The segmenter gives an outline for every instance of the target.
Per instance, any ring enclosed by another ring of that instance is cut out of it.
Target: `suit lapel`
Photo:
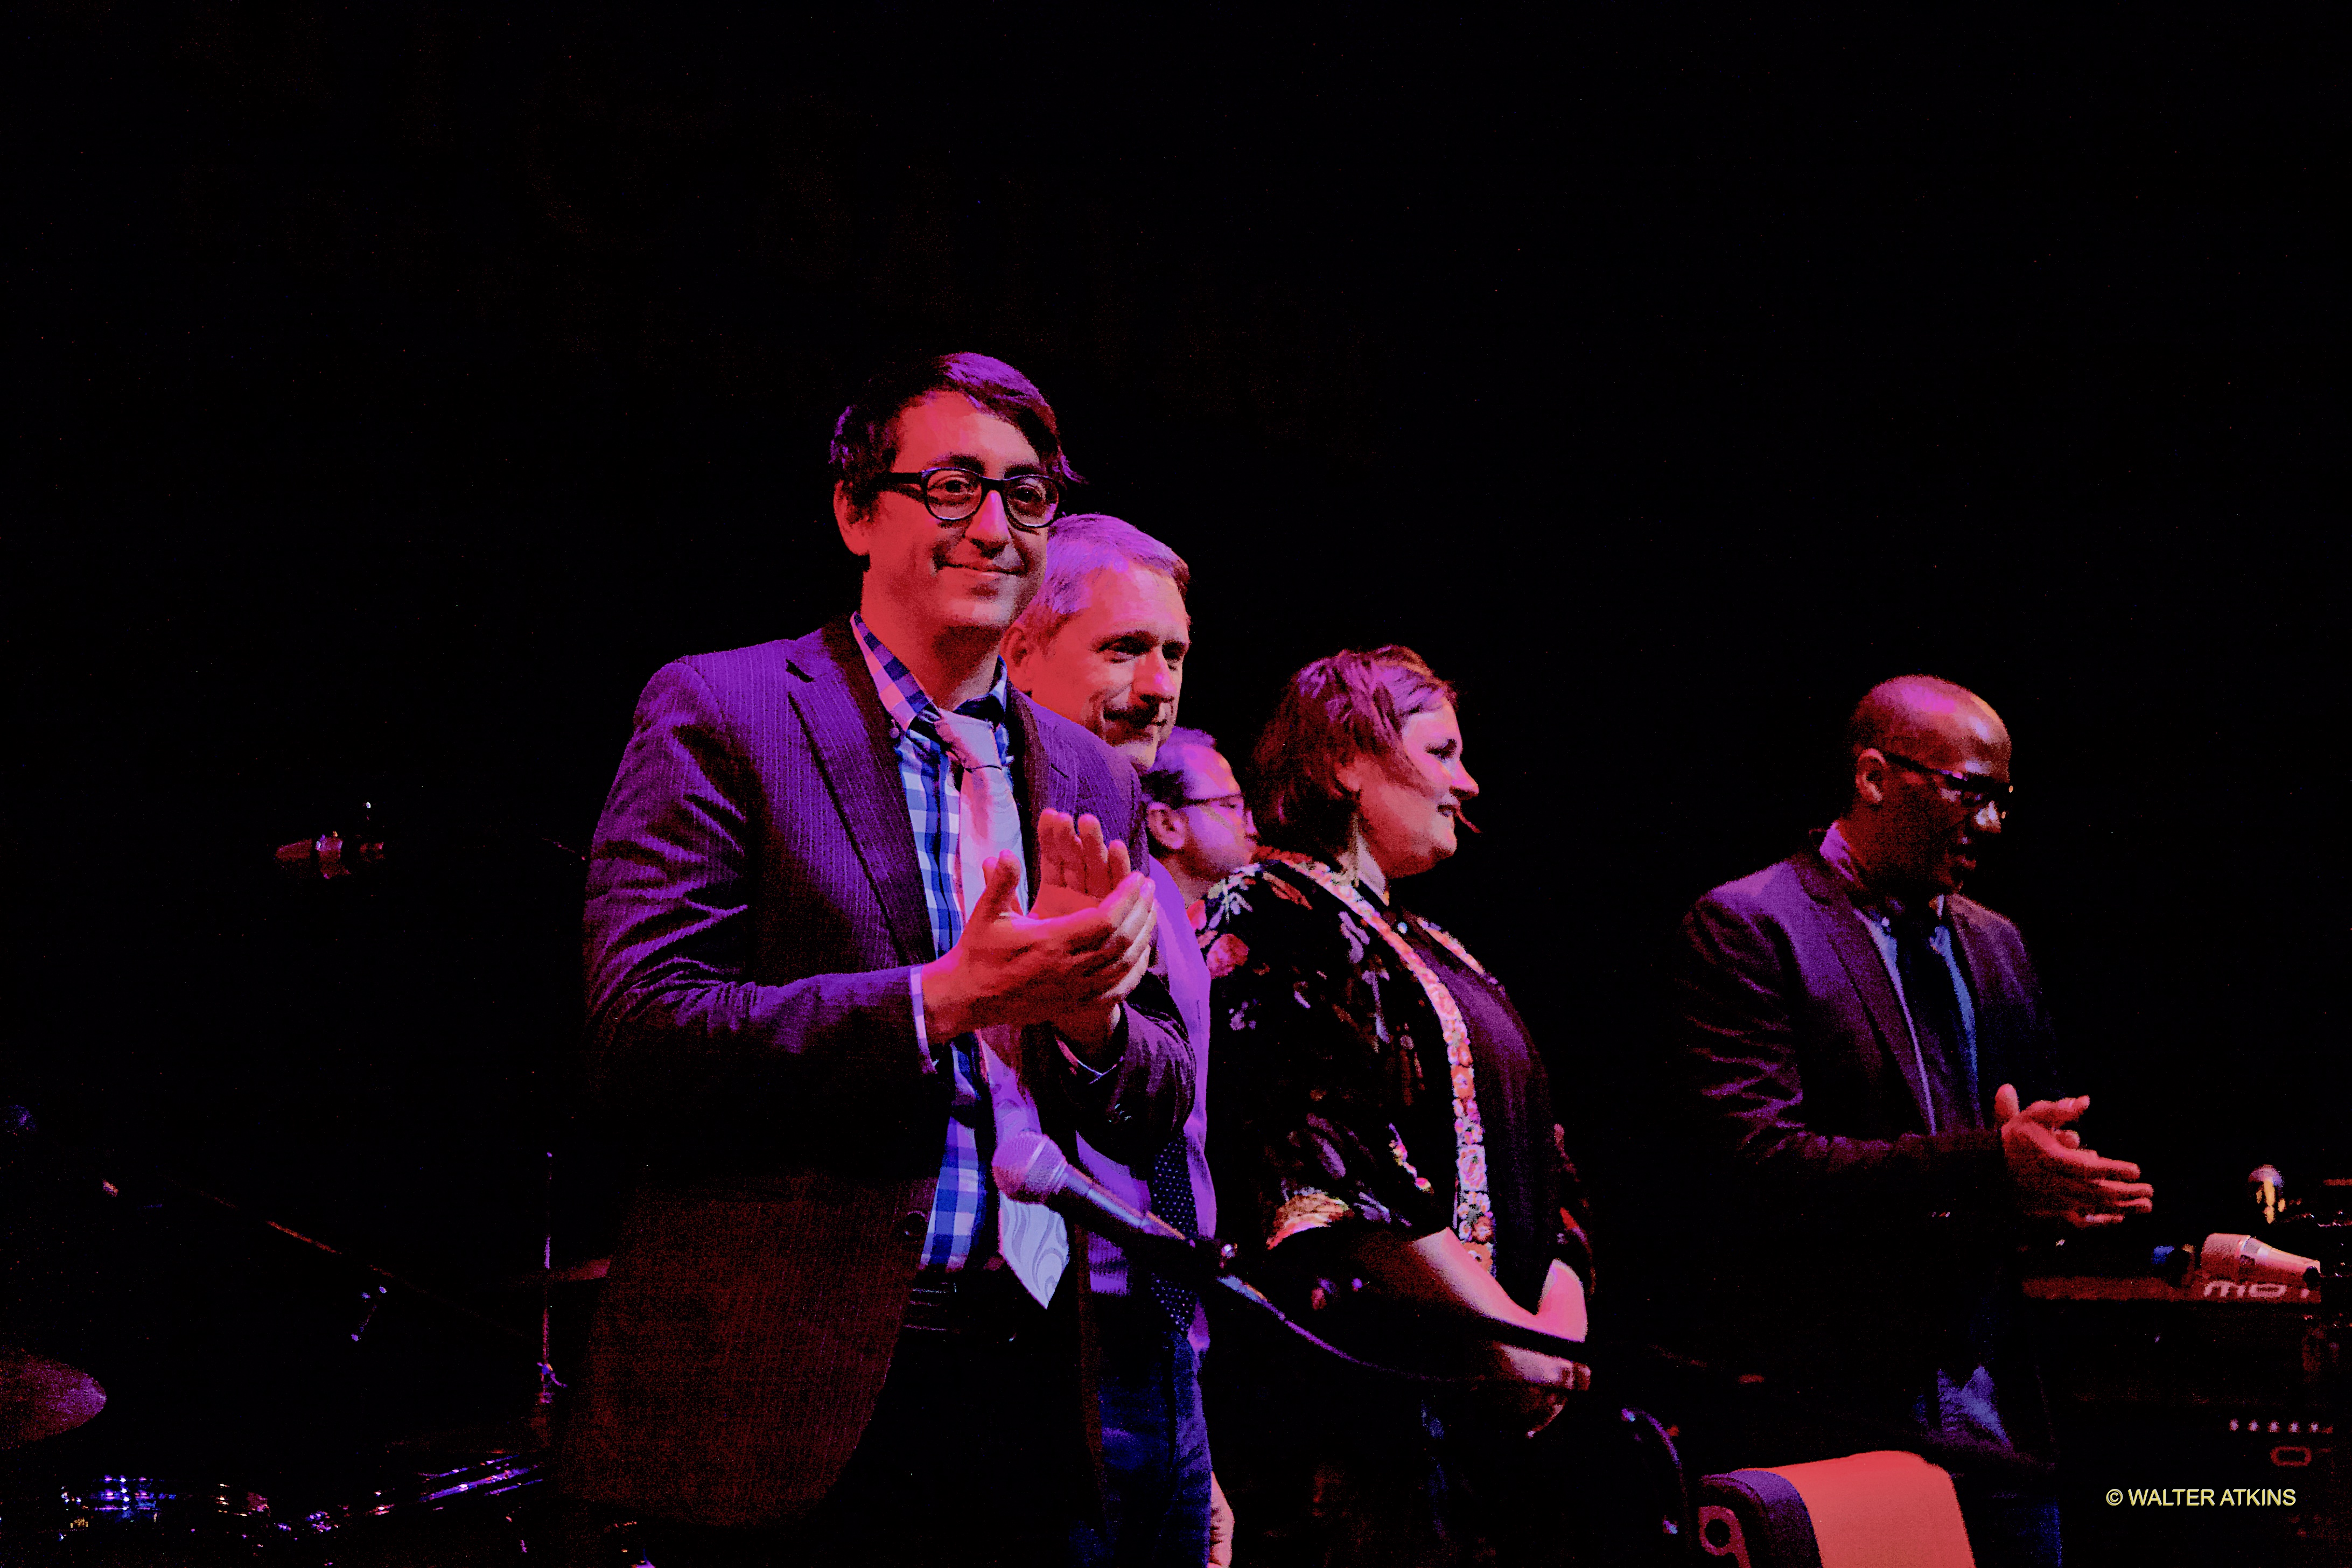
[[[1999,1021],[2010,1011],[2004,1005],[2014,993],[2013,977],[2007,965],[1997,961],[1978,926],[1969,902],[1955,895],[1947,901],[1947,916],[1973,1014],[1975,1069],[1979,1087],[1979,1110],[1990,1121],[1989,1086],[2011,1080],[2016,1076],[2017,1064],[2008,1061]]]
[[[818,647],[804,642],[795,647],[794,668],[807,679],[793,693],[816,762],[851,842],[875,892],[900,957],[918,963],[937,956],[894,742],[895,731],[850,632],[845,617],[826,625]]]
[[[1029,887],[1033,891],[1040,886],[1041,868],[1036,825],[1039,813],[1067,795],[1067,773],[1059,758],[1050,751],[1031,700],[1013,689],[1011,700],[1018,755],[1014,762],[1014,789],[1023,822]]]
[[[1910,1093],[1920,1127],[1931,1126],[1928,1094],[1906,1017],[1880,952],[1862,925],[1843,883],[1817,856],[1809,855],[1799,862],[1801,877],[1815,901],[1817,915],[1861,1005]]]

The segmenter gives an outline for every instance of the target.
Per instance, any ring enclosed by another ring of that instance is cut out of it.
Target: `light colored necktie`
[[[1008,852],[1022,868],[1016,888],[1016,905],[1027,907],[1025,851],[1009,772],[1003,759],[992,723],[982,717],[941,712],[937,722],[942,742],[961,770],[956,875],[959,894],[967,921],[986,884],[985,865],[992,856]],[[1047,1305],[1070,1257],[1067,1229],[1062,1217],[1042,1205],[1009,1200],[998,1194],[998,1252],[1038,1302]],[[997,1142],[1020,1131],[1041,1131],[1036,1108],[1010,1063],[1017,1059],[1012,1026],[992,1026],[980,1030],[982,1072],[990,1094]]]

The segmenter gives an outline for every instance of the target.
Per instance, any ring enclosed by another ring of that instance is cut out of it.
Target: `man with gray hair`
[[[1035,594],[1007,632],[1003,651],[1015,685],[1055,710],[1093,731],[1145,771],[1173,725],[1189,642],[1189,566],[1168,547],[1117,517],[1082,513],[1056,522],[1045,576]]]
[[[1098,1392],[1105,1470],[1106,1526],[1076,1525],[1070,1553],[1075,1563],[1149,1563],[1193,1568],[1209,1560],[1213,1480],[1198,1384],[1199,1360],[1207,1344],[1206,1319],[1190,1284],[1130,1259],[1113,1238],[1090,1235],[1087,1253],[1098,1329],[1094,1384]],[[1188,565],[1164,544],[1115,517],[1087,513],[1056,521],[1045,574],[1035,594],[1005,633],[1003,650],[1011,683],[1042,706],[1089,729],[1145,773],[1173,728],[1190,642]],[[1131,1166],[1113,1160],[1079,1136],[1071,1155],[1097,1182],[1187,1232],[1213,1233],[1215,1205],[1205,1157],[1205,1078],[1201,1079],[1178,1135]],[[1149,864],[1160,912],[1153,973],[1165,977],[1198,1068],[1205,1071],[1209,1041],[1207,969],[1189,934],[1184,894],[1155,858]]]

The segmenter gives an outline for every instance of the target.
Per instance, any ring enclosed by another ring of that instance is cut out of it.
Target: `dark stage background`
[[[11,268],[21,504],[11,510],[16,958],[5,1090],[41,1127],[11,1142],[15,1335],[102,1376],[116,1409],[75,1438],[274,1465],[526,1405],[531,1357],[404,1293],[351,1345],[360,1274],[184,1195],[166,1173],[530,1326],[536,1300],[488,1287],[537,1264],[546,1151],[562,1150],[559,1250],[596,1250],[608,1181],[562,1089],[575,1031],[577,866],[641,682],[668,656],[800,633],[851,601],[856,581],[824,515],[823,437],[855,380],[886,352],[974,347],[1030,370],[1060,408],[1088,507],[1124,514],[1190,557],[1198,647],[1183,713],[1244,750],[1285,673],[1335,646],[1408,641],[1460,682],[1485,835],[1410,895],[1490,960],[1540,1030],[1610,1223],[1638,1230],[1655,961],[1691,897],[1780,855],[1837,805],[1837,721],[1873,679],[1923,667],[1976,686],[2013,726],[2023,807],[1976,891],[2024,924],[2049,984],[2101,1148],[2144,1161],[2159,1188],[2158,1241],[2223,1216],[2251,1163],[2340,1173],[2342,921],[2338,498],[2322,487],[2342,433],[2341,78],[2316,6],[2239,19],[1777,23],[1614,6],[1556,26],[1424,13],[1411,30],[1254,7],[939,14],[303,4],[123,6],[51,0],[24,12]],[[278,878],[272,846],[356,821],[366,801],[395,855],[380,877],[328,887]]]

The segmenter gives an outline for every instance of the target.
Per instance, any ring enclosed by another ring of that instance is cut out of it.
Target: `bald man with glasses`
[[[1999,714],[1973,691],[1932,676],[1883,681],[1861,700],[1848,724],[1850,795],[1845,812],[1795,856],[1705,895],[1685,920],[1674,965],[1675,1054],[1700,1180],[1706,1325],[1717,1343],[1822,1404],[1947,1439],[2025,1452],[2047,1443],[2037,1374],[2018,1336],[2011,1262],[2019,1241],[2039,1231],[2110,1226],[2152,1205],[2136,1164],[2102,1158],[2072,1129],[2089,1100],[2058,1098],[2061,1073],[2037,975],[2015,925],[1960,892],[2006,825],[2012,797],[2011,737]],[[1964,1474],[1960,1500],[1979,1564],[2059,1563],[2056,1501],[2046,1492]],[[1769,1462],[1823,1457],[1784,1430]],[[1835,1451],[1887,1446],[1882,1436],[1847,1432],[1822,1439]]]

